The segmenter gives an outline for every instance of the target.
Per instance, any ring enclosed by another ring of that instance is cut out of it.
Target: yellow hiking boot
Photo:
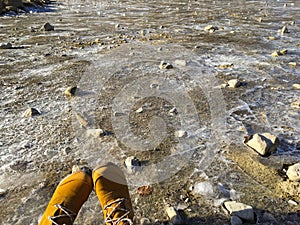
[[[81,207],[87,199],[93,188],[93,184],[91,176],[91,170],[85,167],[82,171],[78,171],[68,176],[61,181],[57,187],[43,215],[38,225],[72,225]]]
[[[119,167],[112,163],[107,163],[109,164],[94,169],[92,177],[93,179],[94,187],[102,208],[106,225],[134,225],[133,218],[134,214],[127,184],[126,179],[123,173]]]

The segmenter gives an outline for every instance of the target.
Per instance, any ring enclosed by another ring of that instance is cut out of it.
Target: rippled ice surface
[[[177,80],[176,92],[186,91],[190,94],[192,101],[196,99],[193,91],[199,87],[204,93],[212,93],[221,97],[195,102],[196,110],[207,107],[205,102],[208,101],[210,109],[199,114],[200,124],[194,136],[204,142],[213,142],[216,138],[219,145],[213,155],[220,150],[220,146],[242,143],[244,136],[255,132],[268,131],[278,135],[281,140],[280,148],[274,155],[287,155],[299,160],[300,110],[291,108],[290,104],[299,98],[299,91],[292,88],[293,83],[300,83],[299,57],[300,33],[300,7],[298,1],[174,1],[73,1],[59,2],[51,7],[55,11],[14,16],[1,16],[0,21],[1,31],[0,42],[10,42],[18,48],[7,50],[0,49],[0,71],[1,79],[0,100],[1,104],[0,117],[0,188],[8,191],[2,201],[8,201],[7,206],[1,210],[0,222],[10,224],[36,224],[38,216],[42,213],[53,190],[59,179],[69,172],[72,165],[76,163],[94,166],[98,163],[101,155],[103,161],[111,156],[106,152],[99,153],[98,148],[90,149],[95,143],[82,143],[80,129],[86,131],[75,123],[73,113],[78,111],[88,116],[89,108],[83,108],[81,104],[91,100],[93,113],[110,114],[104,110],[113,107],[113,100],[125,85],[138,79],[140,74],[149,80],[149,86],[154,80],[149,74],[161,75],[170,80]],[[108,90],[99,94],[98,86],[89,84],[89,90],[71,101],[64,98],[63,93],[65,86],[79,84],[84,87],[87,76],[86,69],[92,67],[101,73],[92,79],[109,78],[101,91]],[[133,194],[138,216],[143,217],[165,219],[164,212],[158,209],[169,192],[162,190],[157,198],[146,201]],[[108,136],[101,140],[101,147],[114,155],[115,161],[122,166],[124,156],[137,153],[131,152],[114,137]],[[78,218],[78,224],[94,224],[101,218],[99,206],[95,206],[96,198],[94,194]],[[186,174],[180,174],[173,179],[170,190],[176,192],[187,183],[192,171],[201,169],[198,163],[203,155],[196,155],[189,159],[193,168]],[[188,63],[186,67],[176,66],[172,72],[161,72],[158,68],[160,61],[165,60],[174,63],[176,59],[185,59]],[[235,89],[213,89],[232,78],[239,78],[243,83],[242,87]],[[33,118],[23,118],[22,114],[28,106],[40,109],[43,115]],[[48,21],[55,26],[55,32],[38,32],[39,26]],[[275,58],[270,56],[273,51],[287,49],[289,54]],[[92,121],[91,129],[102,126],[112,127],[102,122],[110,116],[98,121]],[[219,29],[212,34],[203,30],[206,25],[216,25]],[[147,160],[156,162],[162,158],[150,152]],[[290,33],[281,35],[278,31],[286,24]],[[90,46],[81,43],[93,42],[97,38],[103,43]],[[199,143],[189,142],[189,148],[204,147]],[[129,78],[117,78],[125,72],[131,72]],[[193,124],[189,123],[183,128],[193,130]],[[219,69],[219,65],[234,65],[225,69]],[[211,121],[216,111],[218,115],[217,121]],[[298,66],[290,66],[288,62],[296,62]],[[38,31],[31,33],[31,27]],[[129,181],[134,186],[135,179]],[[164,152],[164,157],[171,152]],[[144,102],[148,108],[150,103]],[[115,49],[116,44],[122,45]],[[206,148],[212,143],[206,143]]]

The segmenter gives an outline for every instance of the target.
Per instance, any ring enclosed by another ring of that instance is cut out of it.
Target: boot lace
[[[64,214],[55,216],[49,216],[48,219],[55,225],[61,225],[55,221],[57,221],[57,219],[58,219],[66,217],[69,217],[71,223],[73,224],[74,220],[73,218],[77,217],[76,216],[76,214],[70,210],[63,206],[59,204],[55,204],[54,206],[58,209],[60,209],[63,213],[64,211]]]
[[[127,201],[125,198],[121,198],[111,202],[105,206],[104,205],[104,210],[106,210],[108,212],[106,216],[105,222],[108,223],[110,223],[112,225],[117,225],[121,224],[122,221],[124,224],[133,225],[133,221],[131,219],[127,218],[126,217],[130,214],[130,210],[125,208],[125,204],[123,204]],[[117,211],[125,212],[124,213],[121,217],[113,219],[114,215]]]

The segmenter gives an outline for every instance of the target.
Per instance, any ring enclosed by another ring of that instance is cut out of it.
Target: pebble
[[[282,36],[284,34],[286,33],[289,33],[287,26],[283,26],[282,29],[279,30],[279,34],[280,32]]]
[[[228,84],[230,88],[236,88],[240,86],[241,84],[241,82],[237,79],[232,79],[228,81]]]
[[[203,181],[205,182],[200,182],[195,184],[192,189],[192,191],[194,194],[198,194],[203,196],[210,197],[214,196],[214,191],[213,187],[211,183],[207,181]]]
[[[173,207],[171,206],[167,206],[166,205],[165,210],[169,218],[171,223],[175,225],[183,224],[185,220],[185,218],[179,213],[180,212]]]
[[[159,88],[159,85],[155,83],[151,83],[153,84],[150,84],[150,88],[157,89]]]
[[[275,57],[286,55],[288,51],[286,49],[282,49],[284,50],[275,51],[271,54],[274,58]]]
[[[210,25],[206,25],[208,26],[205,26],[204,30],[208,32],[212,33],[219,29],[217,26]]]
[[[81,126],[86,127],[88,125],[88,121],[82,116],[79,114],[75,112],[75,116],[78,121],[81,125]]]
[[[105,132],[101,129],[100,128],[98,129],[88,129],[86,130],[86,134],[88,137],[92,137],[97,138],[104,135]]]
[[[54,26],[53,26],[48,22],[43,25],[43,29],[46,31],[54,31]]]
[[[76,86],[71,86],[67,87],[64,93],[67,97],[70,97],[75,95],[77,88]]]
[[[289,179],[289,180],[294,181],[300,181],[300,163],[297,163],[289,167],[286,173]]]
[[[137,113],[142,113],[144,111],[143,108],[144,107],[141,107],[137,109],[136,112]]]
[[[236,216],[232,216],[231,219],[230,223],[232,224],[230,225],[242,225],[243,223],[243,222],[240,218]]]
[[[292,87],[297,90],[300,90],[300,84],[293,84]]]
[[[151,223],[151,221],[147,218],[141,218],[140,220],[140,224],[143,225],[150,225]]]
[[[132,174],[138,171],[141,167],[141,162],[134,156],[129,156],[131,157],[127,157],[125,161],[125,165],[128,173],[131,174]]]
[[[224,203],[225,208],[227,209],[232,216],[236,216],[240,218],[241,219],[251,222],[254,222],[254,214],[253,209],[251,206],[241,203],[234,201],[228,201]]]
[[[77,165],[73,165],[72,168],[72,174],[77,172],[81,171],[79,166]]]
[[[36,116],[41,114],[37,109],[33,108],[29,108],[24,112],[23,117],[31,117]]]
[[[3,197],[7,192],[7,191],[1,188],[0,189],[0,197]]]
[[[234,64],[230,63],[232,64],[223,64],[218,66],[218,68],[223,69],[225,69],[234,67]]]
[[[256,134],[249,136],[251,137],[246,137],[244,142],[245,144],[253,149],[263,156],[265,156],[271,153],[276,150],[279,145],[279,140],[276,136],[269,133],[265,133],[259,134],[256,133]]]
[[[178,114],[178,112],[176,108],[174,106],[173,108],[169,110],[169,114],[174,115]]]
[[[288,203],[291,205],[297,206],[298,204],[296,201],[292,200],[288,200]]]
[[[270,40],[276,40],[276,37],[270,36],[267,38]]]
[[[296,109],[300,109],[300,98],[296,101],[291,103],[291,107]]]
[[[159,66],[160,69],[172,69],[173,67],[171,64],[166,62],[162,61]]]
[[[187,132],[183,130],[177,130],[179,131],[175,131],[175,137],[179,138],[186,137],[187,136]]]
[[[297,66],[297,63],[295,62],[289,62],[288,65],[293,67]]]
[[[11,49],[12,48],[12,44],[10,43],[1,43],[0,45],[0,49]]]

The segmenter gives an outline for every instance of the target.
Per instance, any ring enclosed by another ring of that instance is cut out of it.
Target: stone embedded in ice
[[[193,187],[192,193],[193,192],[195,194],[204,195],[202,196],[210,197],[214,196],[214,191],[213,187],[211,183],[207,181],[203,181],[205,182],[200,182],[195,184]]]
[[[129,174],[135,173],[136,172],[140,169],[141,165],[141,162],[134,156],[129,156],[131,157],[126,158],[125,163],[125,165]]]
[[[256,134],[249,136],[251,137],[246,137],[245,141],[244,142],[245,144],[253,149],[260,154],[264,156],[265,156],[271,153],[276,150],[279,145],[279,140],[276,136],[269,133],[265,133],[259,134],[256,133]]]
[[[287,173],[286,173],[289,179],[289,180],[294,181],[300,181],[300,163],[297,163],[293,165],[288,168]]]
[[[254,221],[254,214],[253,209],[251,206],[241,203],[234,201],[228,201],[224,203],[225,208],[227,209],[232,216],[236,216],[247,221],[252,222]]]

